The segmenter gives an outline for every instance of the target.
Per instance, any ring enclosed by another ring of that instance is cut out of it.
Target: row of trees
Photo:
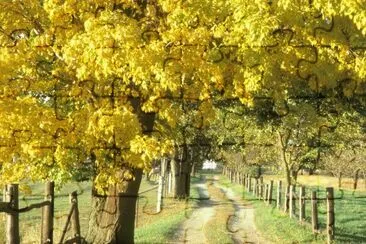
[[[219,145],[232,140],[236,146],[229,150],[222,148],[222,158],[234,168],[251,172],[255,176],[259,177],[261,173],[260,169],[266,168],[286,176],[287,182],[291,184],[296,183],[297,177],[301,170],[305,170],[312,174],[318,169],[332,174],[341,180],[342,176],[351,176],[358,180],[358,174],[366,170],[365,155],[365,127],[364,108],[358,103],[357,111],[348,106],[346,111],[339,105],[337,110],[332,110],[326,113],[319,114],[319,106],[308,101],[295,102],[291,101],[287,103],[288,109],[285,115],[268,114],[263,124],[263,113],[256,111],[238,111],[238,107],[232,106],[228,109],[220,110],[215,130],[210,133],[212,137]],[[330,109],[335,108],[328,105]],[[220,131],[219,135],[216,131]]]
[[[289,181],[295,179],[301,163],[318,157],[324,151],[314,149],[313,143],[319,148],[335,141],[329,133],[328,144],[325,140],[325,130],[339,130],[350,123],[345,115],[342,123],[344,100],[351,99],[356,114],[362,114],[357,108],[357,102],[365,89],[366,68],[365,47],[366,15],[364,7],[359,1],[297,0],[258,1],[240,0],[197,1],[165,0],[141,1],[119,0],[109,1],[91,0],[85,1],[63,0],[5,0],[0,3],[0,183],[21,182],[32,180],[53,180],[60,184],[74,178],[90,178],[94,182],[92,211],[87,239],[91,243],[133,243],[134,208],[143,170],[149,170],[152,161],[164,157],[173,159],[172,169],[189,171],[188,158],[196,159],[209,153],[219,158],[218,149],[246,145],[246,158],[257,158],[260,149],[263,159],[251,161],[257,165],[281,151]],[[363,146],[344,142],[355,151]],[[335,107],[336,115],[329,111],[327,100]],[[334,147],[335,151],[332,155],[344,156]],[[316,103],[298,101],[298,97]],[[315,116],[316,112],[327,115]]]

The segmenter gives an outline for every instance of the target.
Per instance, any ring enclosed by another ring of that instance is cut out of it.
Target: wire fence
[[[291,218],[298,219],[301,224],[313,226],[313,231],[315,235],[322,233],[327,233],[340,242],[353,243],[366,242],[366,235],[365,231],[366,226],[366,222],[362,221],[366,218],[365,210],[366,204],[366,192],[341,189],[332,189],[333,195],[329,196],[329,188],[321,186],[313,186],[295,185],[290,187],[283,184],[280,180],[275,181],[261,178],[252,178],[248,175],[232,173],[223,172],[234,183],[243,185],[246,192],[250,192],[255,200],[265,201],[269,207],[277,208],[282,212],[288,213]],[[333,210],[329,210],[329,203],[331,202]],[[332,221],[332,230],[329,230],[330,221]],[[333,217],[328,216],[333,214]]]

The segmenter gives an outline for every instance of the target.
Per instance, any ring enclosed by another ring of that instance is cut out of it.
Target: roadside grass
[[[212,181],[208,181],[208,191],[211,198],[222,203],[215,207],[215,214],[206,224],[204,228],[204,233],[209,243],[216,244],[229,243],[233,243],[230,233],[227,228],[227,223],[230,216],[234,214],[235,210],[233,206],[229,201],[226,196],[224,192],[217,188],[212,185]],[[225,204],[226,201],[229,204]]]
[[[245,192],[242,185],[232,183],[225,177],[220,176],[219,183],[224,186],[232,189],[236,194],[241,196],[245,200],[252,204],[255,209],[255,223],[258,230],[265,239],[274,243],[325,243],[325,235],[321,233],[316,236],[312,234],[311,226],[308,224],[300,224],[297,220],[288,218],[288,215],[273,207],[267,206],[264,202],[257,199],[250,193]]]
[[[177,231],[182,223],[188,218],[189,218],[194,209],[197,205],[197,201],[195,199],[199,198],[198,189],[194,185],[194,183],[198,183],[201,179],[199,177],[195,177],[191,179],[191,198],[184,200],[178,200],[170,198],[163,198],[164,205],[163,210],[158,214],[146,214],[145,223],[141,222],[138,226],[135,233],[135,243],[150,243],[148,244],[157,243],[175,243]],[[145,207],[145,212],[148,208],[151,212],[155,206]]]
[[[0,214],[0,223],[1,223],[0,226],[0,240],[5,240],[5,230],[4,226],[1,222],[2,222],[4,217],[3,218],[3,214]]]
[[[169,203],[169,208],[167,205],[161,213],[154,216],[152,221],[150,219],[149,223],[137,228],[135,232],[135,243],[169,243],[171,239],[174,239],[174,235],[180,224],[185,220],[192,210],[191,206],[192,202],[180,201],[177,200],[175,203]]]
[[[322,199],[323,200],[318,200],[318,215],[320,231],[324,234],[326,227],[326,201],[324,200],[326,197],[326,187],[334,187],[335,221],[335,241],[338,243],[366,243],[366,221],[365,223],[366,215],[366,191],[361,187],[356,191],[352,191],[352,179],[344,180],[350,184],[344,185],[350,188],[342,189],[337,189],[337,179],[334,177],[314,175],[316,176],[299,176],[299,183],[306,186],[306,199],[310,199],[312,190],[317,192],[317,198]],[[305,212],[306,214],[306,222],[310,224],[311,222],[311,200],[305,200],[306,206]],[[265,181],[269,182],[269,179],[276,179],[276,176],[265,176]],[[276,196],[277,192],[276,182],[275,181],[273,196]],[[298,213],[298,200],[295,201],[296,213]],[[284,199],[284,192],[282,192],[282,199]],[[277,175],[277,179],[280,179]],[[298,189],[296,189],[296,190],[298,194]]]

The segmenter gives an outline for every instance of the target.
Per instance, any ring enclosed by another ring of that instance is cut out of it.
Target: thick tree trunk
[[[174,159],[172,160],[171,161],[171,166],[173,181],[173,197],[175,198],[182,199],[188,197],[190,193],[190,174],[191,168],[189,163],[188,162],[180,161]]]
[[[107,195],[103,196],[97,195],[94,189],[93,190],[91,212],[89,222],[89,227],[86,239],[87,243],[100,244],[115,244],[134,243],[135,216],[136,208],[136,202],[143,172],[142,169],[134,169],[134,180],[129,182],[124,182],[124,186],[120,188],[116,186],[110,187]],[[143,134],[148,135],[153,131],[155,117],[155,113],[146,113],[141,110],[142,104],[141,98],[129,97],[128,100],[133,108],[134,112],[137,116],[141,125]]]
[[[186,192],[186,197],[189,197],[190,195],[190,185],[191,179],[190,168],[188,172],[187,170],[186,176],[186,180],[185,184],[186,184],[185,188]]]
[[[86,239],[87,243],[114,244],[134,243],[135,214],[136,208],[136,202],[142,176],[142,170],[138,168],[135,172],[135,180],[126,183],[126,188],[124,192],[120,192],[116,187],[110,187],[109,192],[107,196],[101,196],[95,193],[92,197],[92,203],[89,224],[89,228]]]

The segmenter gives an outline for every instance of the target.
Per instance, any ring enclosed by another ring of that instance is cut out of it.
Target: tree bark
[[[342,186],[342,174],[341,170],[338,174],[338,188],[340,189]]]
[[[188,197],[190,193],[190,178],[191,167],[189,163],[184,161],[174,159],[172,160],[171,161],[171,166],[173,181],[173,197],[175,198],[182,199]]]
[[[287,185],[291,185],[291,171],[286,165],[286,177]]]
[[[292,170],[291,174],[292,182],[292,183],[296,184],[299,171],[300,170]]]
[[[191,176],[194,177],[196,176],[196,163],[193,163],[192,166],[191,172]]]
[[[92,203],[89,224],[89,229],[86,238],[87,243],[102,243],[115,244],[134,243],[135,214],[136,208],[136,202],[142,176],[142,169],[135,169],[135,180],[126,183],[124,192],[120,192],[117,187],[110,187],[107,196],[98,195],[93,189]]]
[[[357,190],[359,175],[359,173],[360,169],[357,169],[355,172],[354,177],[353,181],[354,179],[353,186],[353,190]]]

